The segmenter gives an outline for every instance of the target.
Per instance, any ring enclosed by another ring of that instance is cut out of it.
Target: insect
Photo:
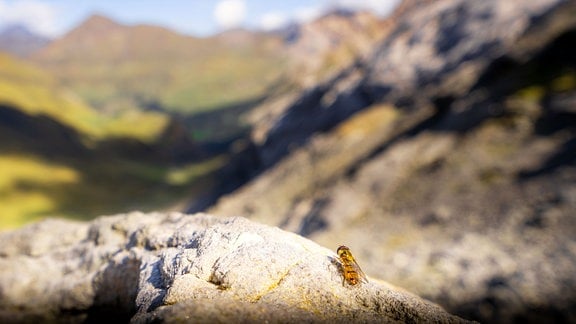
[[[367,283],[368,281],[365,275],[357,263],[350,250],[347,246],[341,246],[337,248],[337,252],[341,265],[341,269],[343,276],[343,286],[345,281],[346,282],[351,285],[356,285],[361,282]]]

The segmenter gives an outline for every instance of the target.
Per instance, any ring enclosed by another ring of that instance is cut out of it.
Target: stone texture
[[[374,279],[366,284],[355,286],[344,285],[334,252],[298,235],[255,223],[239,217],[220,218],[204,214],[191,215],[154,213],[150,214],[133,213],[99,218],[89,224],[54,220],[48,220],[0,236],[0,321],[5,322],[80,322],[113,319],[137,323],[168,322],[422,322],[455,323],[465,321],[447,313],[439,307],[405,291]]]
[[[419,100],[412,98],[416,92],[423,99],[434,96],[451,96],[464,95],[476,84],[478,75],[496,60],[506,56],[517,58],[531,56],[542,47],[546,40],[554,37],[576,23],[570,17],[574,5],[571,1],[561,0],[544,0],[530,1],[514,0],[505,2],[494,0],[475,2],[460,0],[438,0],[429,2],[425,5],[415,4],[405,10],[397,19],[397,24],[391,34],[374,50],[372,58],[366,63],[370,66],[365,85],[374,96],[392,101]],[[553,26],[548,20],[553,16],[556,22]],[[525,39],[538,39],[542,42],[529,42]],[[546,36],[541,40],[534,33]]]

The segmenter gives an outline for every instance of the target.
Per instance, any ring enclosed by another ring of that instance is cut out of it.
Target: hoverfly
[[[350,250],[347,246],[341,246],[337,248],[337,253],[340,261],[342,274],[343,274],[343,286],[345,281],[351,285],[355,285],[361,282],[368,283],[368,281],[365,275],[357,263]]]

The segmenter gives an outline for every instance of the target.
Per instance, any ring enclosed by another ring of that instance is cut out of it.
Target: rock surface
[[[572,1],[560,0],[508,1],[504,3],[495,0],[485,1],[481,3],[462,0],[437,0],[424,3],[417,2],[402,5],[391,19],[395,22],[383,25],[370,44],[376,43],[371,54],[358,55],[352,64],[331,74],[333,78],[309,88],[298,97],[289,96],[271,98],[256,112],[267,111],[267,117],[254,118],[254,141],[260,145],[261,159],[265,166],[273,165],[296,147],[303,145],[313,134],[328,130],[357,112],[375,104],[384,102],[402,107],[407,111],[432,108],[444,99],[467,95],[482,77],[487,68],[500,60],[525,61],[541,49],[549,41],[574,25]],[[459,129],[467,128],[471,124],[487,117],[485,109],[475,109],[465,114],[458,110]]]
[[[38,321],[79,322],[109,319],[138,323],[163,322],[423,322],[454,323],[465,321],[447,313],[439,307],[405,291],[374,279],[368,283],[356,286],[344,285],[335,253],[298,235],[239,218],[221,218],[203,214],[152,214],[133,213],[100,218],[90,223],[76,223],[58,220],[48,220],[0,236],[0,322],[29,322]]]

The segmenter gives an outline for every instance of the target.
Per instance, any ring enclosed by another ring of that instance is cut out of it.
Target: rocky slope
[[[576,320],[576,281],[573,274],[576,270],[575,169],[576,116],[574,110],[576,91],[576,67],[574,46],[576,4],[572,1],[486,1],[482,3],[448,0],[404,3],[392,18],[395,24],[369,57],[357,61],[327,81],[299,96],[269,101],[271,113],[255,129],[253,137],[261,160],[270,168],[241,189],[222,199],[210,212],[225,215],[233,213],[300,233],[326,246],[348,241],[367,262],[366,272],[416,291],[462,316],[488,322],[539,321],[570,322]]]
[[[384,20],[369,12],[360,11],[356,12],[341,9],[332,11],[308,23],[292,26],[287,29],[284,35],[287,53],[292,69],[290,76],[296,83],[305,88],[313,86],[332,77],[341,69],[368,54],[372,48],[390,29],[392,25],[391,20]]]
[[[343,284],[337,257],[333,252],[297,235],[240,218],[223,218],[202,214],[197,215],[134,213],[100,218],[90,223],[50,220],[35,224],[14,232],[0,235],[0,320],[7,323],[40,321],[83,322],[110,320],[139,323],[176,322],[270,322],[275,323],[298,322],[367,322],[458,323],[466,321],[447,313],[439,307],[396,287],[376,280],[357,286]]]
[[[333,119],[326,124],[323,117],[316,120],[317,113],[311,109],[322,109],[327,103],[319,101],[325,91],[326,84],[334,84],[339,80],[352,78],[359,74],[349,70],[350,65],[354,71],[354,63],[366,57],[374,46],[390,31],[393,21],[381,19],[368,12],[353,12],[336,10],[306,24],[292,26],[283,32],[288,66],[284,70],[282,82],[273,87],[262,103],[243,115],[252,128],[252,140],[260,146],[268,139],[270,131],[281,123],[280,119],[286,114],[290,114],[289,109],[295,110],[299,104],[304,114],[315,118],[304,117],[297,121],[301,133],[306,137],[311,132],[323,129],[323,124],[331,125],[350,115],[348,114],[323,114]],[[276,160],[266,152],[261,152],[262,162],[266,168]],[[293,132],[288,137],[294,138],[297,133]],[[334,100],[333,96],[327,98],[326,101]],[[306,123],[312,123],[311,128],[307,127]],[[344,80],[341,87],[347,87]]]

